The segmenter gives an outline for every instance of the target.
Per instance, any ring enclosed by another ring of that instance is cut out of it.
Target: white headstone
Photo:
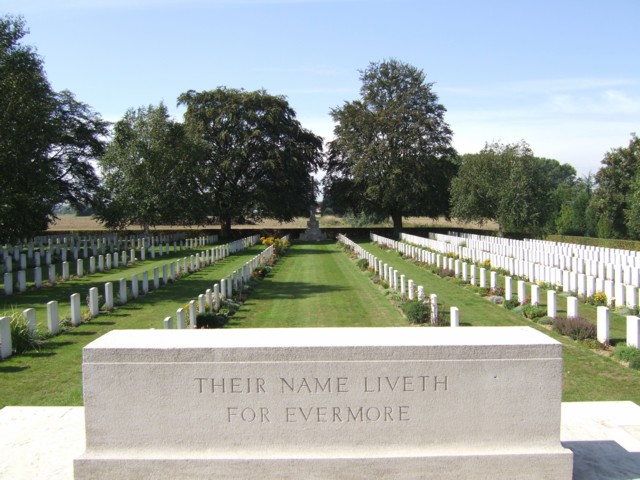
[[[53,335],[57,335],[59,331],[58,303],[57,301],[49,301],[47,304],[47,319],[48,331]]]
[[[9,358],[12,354],[12,348],[11,325],[11,317],[0,317],[0,359]]]
[[[79,293],[75,293],[70,296],[71,316],[71,323],[74,327],[80,325],[81,321],[81,301]]]
[[[626,322],[627,326],[626,332],[627,342],[628,345],[633,347],[640,348],[640,317],[636,316],[627,316]]]
[[[459,309],[456,307],[451,307],[450,310],[450,326],[453,327],[459,327]]]
[[[600,343],[605,344],[609,343],[610,337],[610,323],[609,308],[605,306],[597,306],[597,339]]]
[[[552,290],[547,290],[547,316],[553,318],[557,317],[557,308],[556,291]]]

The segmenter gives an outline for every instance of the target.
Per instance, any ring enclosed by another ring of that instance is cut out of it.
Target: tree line
[[[158,225],[200,225],[219,222],[223,235],[229,235],[232,223],[271,217],[283,221],[307,214],[315,204],[320,187],[312,175],[323,169],[324,204],[335,211],[378,218],[392,218],[396,233],[402,229],[402,218],[415,215],[480,221],[495,220],[503,232],[541,236],[550,233],[626,238],[640,238],[640,141],[633,135],[629,146],[608,152],[596,177],[578,178],[572,166],[536,156],[524,141],[512,145],[488,144],[478,153],[459,155],[452,146],[452,132],[443,115],[447,112],[421,70],[394,59],[370,64],[361,74],[360,97],[329,111],[335,123],[334,138],[324,147],[322,138],[303,128],[285,97],[225,87],[200,92],[186,91],[176,101],[186,109],[182,123],[173,119],[163,103],[128,110],[113,126],[68,91],[55,92],[47,81],[42,58],[21,41],[27,32],[22,17],[0,16],[0,172],[0,244],[39,235],[55,217],[56,206],[67,204],[78,210],[89,208],[108,228],[126,228],[133,223],[148,228]]]

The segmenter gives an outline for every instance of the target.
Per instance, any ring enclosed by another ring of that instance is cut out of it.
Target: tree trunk
[[[221,231],[221,237],[225,239],[230,237],[231,235],[231,224],[232,220],[231,215],[224,215],[220,217]]]
[[[498,225],[498,236],[499,238],[503,238],[503,233],[502,226],[499,222]]]
[[[395,212],[390,216],[392,217],[394,233],[394,238],[400,239],[399,238],[402,231],[402,213],[396,212]]]

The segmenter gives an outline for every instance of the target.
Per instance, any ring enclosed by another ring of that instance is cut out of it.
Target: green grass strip
[[[334,243],[294,243],[287,254],[281,258],[267,278],[260,284],[230,321],[227,327],[364,327],[407,326],[408,322],[399,312],[353,263]]]

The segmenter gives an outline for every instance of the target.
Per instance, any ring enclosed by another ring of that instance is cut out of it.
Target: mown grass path
[[[424,285],[426,294],[436,293],[440,303],[444,303],[447,312],[452,305],[460,308],[460,323],[464,326],[502,326],[525,325],[539,330],[563,343],[563,401],[607,401],[630,400],[640,405],[640,371],[627,369],[616,361],[590,350],[577,342],[557,334],[543,327],[525,319],[522,315],[512,312],[489,302],[475,293],[464,288],[451,279],[445,280],[408,260],[404,260],[397,252],[380,248],[373,242],[358,242],[361,246],[381,260],[399,270],[400,274],[405,274],[407,279],[412,279],[418,285]]]
[[[259,286],[231,320],[228,327],[358,327],[407,326],[408,322],[400,313],[366,277],[343,252],[332,243],[299,244],[294,243],[287,254],[278,262],[271,274]]]
[[[67,406],[82,405],[82,347],[112,329],[162,329],[165,316],[175,316],[176,310],[230,274],[264,249],[263,245],[257,245],[228,257],[170,284],[132,301],[47,341],[39,351],[32,351],[3,360],[0,364],[0,408],[9,405],[32,405]],[[47,290],[52,292],[64,284]]]

